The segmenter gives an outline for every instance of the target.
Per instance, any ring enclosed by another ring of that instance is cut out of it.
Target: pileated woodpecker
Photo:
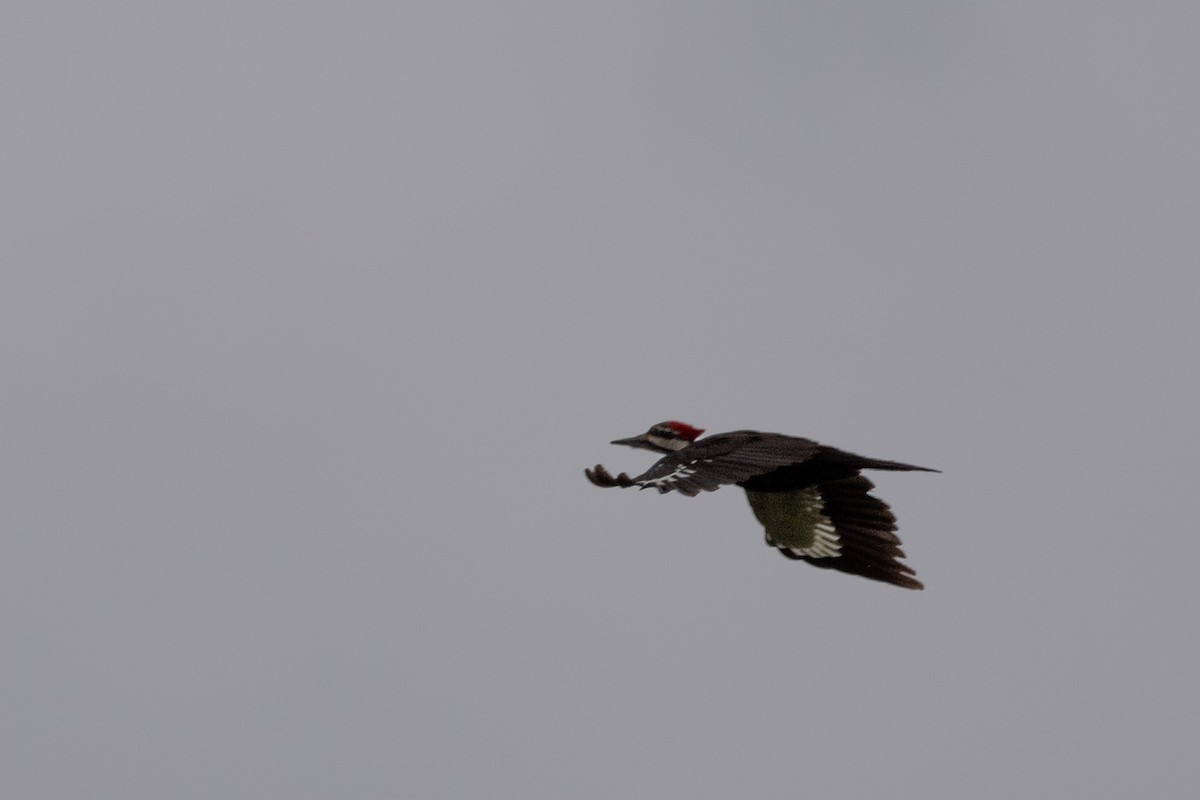
[[[697,441],[703,430],[674,420],[657,424],[641,435],[611,442],[667,454],[635,479],[622,472],[613,478],[601,464],[584,473],[596,486],[654,488],[663,493],[675,490],[689,497],[731,483],[744,488],[755,515],[765,529],[767,544],[777,548],[786,557],[912,589],[923,589],[912,568],[898,560],[905,556],[896,533],[896,520],[888,505],[867,493],[875,486],[859,472],[863,469],[939,472],[929,468],[859,456],[803,438],[747,430],[711,435]]]

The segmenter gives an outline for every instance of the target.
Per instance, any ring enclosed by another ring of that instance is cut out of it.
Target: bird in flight
[[[653,488],[664,494],[673,490],[690,497],[731,483],[743,487],[755,516],[765,529],[766,542],[788,558],[912,589],[923,589],[912,568],[899,560],[905,557],[896,530],[896,519],[888,505],[868,493],[875,485],[859,472],[864,469],[940,472],[934,469],[856,455],[806,439],[781,434],[742,430],[698,438],[705,431],[675,420],[656,424],[643,434],[611,442],[665,455],[641,475],[631,478],[623,472],[614,477],[600,464],[584,473],[598,487]]]

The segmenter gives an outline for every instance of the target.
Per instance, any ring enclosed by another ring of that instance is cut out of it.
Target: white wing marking
[[[691,461],[686,464],[682,464],[669,474],[656,478],[637,482],[641,487],[656,487],[664,485],[671,484],[695,475],[697,470],[692,467],[697,461]]]
[[[822,514],[819,521],[814,527],[814,541],[808,548],[785,548],[794,555],[813,558],[834,557],[840,557],[842,545],[831,520]]]
[[[842,544],[841,538],[832,519],[824,513],[823,499],[817,486],[795,491],[774,493],[747,491],[747,496],[756,516],[765,528],[768,543],[797,557],[814,558],[835,558],[841,556]],[[796,547],[796,542],[808,544]]]

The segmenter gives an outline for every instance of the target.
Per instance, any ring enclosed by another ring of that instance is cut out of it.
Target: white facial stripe
[[[687,446],[689,443],[685,440],[672,436],[663,436],[651,433],[646,435],[646,440],[650,443],[665,450],[677,450]]]

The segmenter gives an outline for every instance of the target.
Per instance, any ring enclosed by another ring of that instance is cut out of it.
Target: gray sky
[[[1193,3],[295,3],[220,0],[203,4],[16,2],[0,28],[0,215],[3,499],[0,503],[0,796],[16,798],[836,798],[1194,797],[1200,736],[1196,492],[1200,263],[1200,8]],[[605,444],[672,417],[717,431],[749,427],[803,435],[856,452],[943,468],[944,474],[875,474],[926,591],[912,592],[786,561],[768,549],[740,490],[689,498],[594,489],[582,468],[643,469],[650,455]]]

